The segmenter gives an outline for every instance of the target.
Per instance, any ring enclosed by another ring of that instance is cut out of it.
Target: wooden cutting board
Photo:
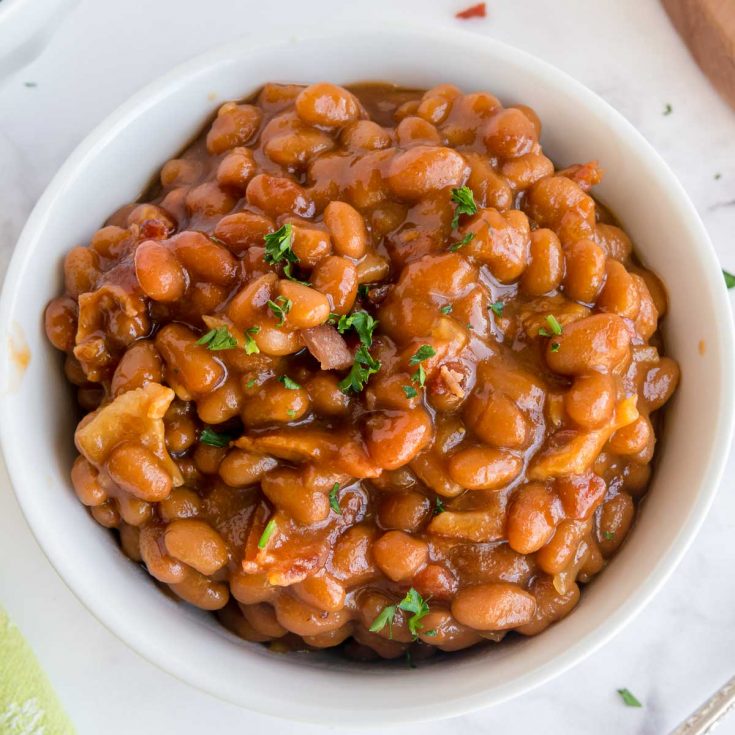
[[[735,0],[662,0],[663,5],[678,32],[685,42],[698,64],[726,100],[735,108]]]

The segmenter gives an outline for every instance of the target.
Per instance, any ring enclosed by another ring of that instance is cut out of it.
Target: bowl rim
[[[426,24],[415,24],[410,28],[388,31],[374,23],[363,23],[358,29],[337,22],[315,29],[302,30],[285,38],[283,33],[265,32],[256,37],[246,36],[193,57],[143,87],[97,125],[71,153],[46,188],[29,217],[16,244],[0,296],[0,330],[9,328],[22,272],[36,250],[34,239],[52,210],[62,205],[66,183],[128,124],[198,74],[228,60],[297,41],[330,39],[337,35],[369,36],[420,37],[429,42],[436,37],[458,43],[467,54],[474,48],[516,61],[539,78],[553,76],[556,84],[582,101],[588,114],[592,109],[608,119],[608,125],[635,144],[657,177],[668,181],[667,199],[676,202],[681,217],[686,219],[709,267],[706,285],[720,305],[717,313],[721,371],[732,374],[735,363],[732,314],[720,273],[720,266],[704,225],[680,182],[662,158],[635,127],[604,100],[563,71],[525,51],[495,39],[467,31]],[[407,706],[405,710],[375,711],[369,726],[416,722],[456,716],[500,703],[524,693],[565,672],[604,645],[643,609],[675,570],[699,530],[714,499],[727,461],[735,423],[735,391],[730,383],[717,418],[720,429],[697,495],[693,498],[689,515],[680,527],[668,553],[657,560],[647,578],[609,616],[555,660],[545,662],[510,685],[487,692],[468,692],[423,708]],[[90,581],[77,574],[67,558],[55,553],[60,547],[41,533],[40,512],[24,486],[14,479],[22,476],[19,456],[11,449],[20,439],[13,433],[7,398],[3,393],[0,397],[0,445],[16,497],[39,546],[74,595],[112,633],[148,661],[169,674],[216,697],[265,714],[305,722],[345,724],[343,720],[330,720],[301,705],[293,711],[276,710],[267,703],[237,701],[213,688],[209,681],[172,653],[154,645],[132,625],[125,625],[119,615],[110,621],[110,612]]]

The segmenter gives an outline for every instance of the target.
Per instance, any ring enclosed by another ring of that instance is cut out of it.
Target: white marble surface
[[[460,23],[451,16],[464,6],[463,0],[379,0],[365,2],[280,0],[264,4],[246,0],[125,0],[83,0],[72,16],[60,25],[50,46],[38,60],[0,87],[0,269],[5,266],[24,221],[40,193],[69,152],[97,122],[143,84],[183,60],[219,42],[230,40],[262,25],[318,24],[320,18],[355,20],[377,16],[389,23],[408,23],[419,17],[448,27]],[[732,573],[735,506],[730,480],[735,471],[732,459],[721,492],[698,539],[675,575],[644,613],[611,643],[574,670],[526,696],[490,710],[446,722],[421,726],[423,735],[464,732],[563,735],[664,735],[735,672],[735,578]],[[655,0],[489,0],[487,20],[467,22],[463,27],[522,47],[565,69],[610,102],[635,124],[670,163],[702,214],[724,265],[735,272],[735,250],[730,237],[735,228],[735,114],[717,97],[688,56]],[[26,526],[3,473],[0,477],[0,600],[30,640],[81,735],[220,732],[279,733],[318,733],[321,729],[261,717],[204,695],[151,666],[118,641],[79,604],[45,559]],[[646,705],[641,710],[624,707],[614,690],[628,686]],[[717,732],[735,734],[735,714]]]

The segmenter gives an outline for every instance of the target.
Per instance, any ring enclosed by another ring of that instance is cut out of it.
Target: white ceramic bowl
[[[541,61],[487,38],[451,30],[336,29],[285,39],[261,37],[221,48],[184,65],[135,96],[88,137],[63,166],[35,208],[18,243],[0,303],[1,343],[10,346],[1,356],[0,436],[14,486],[30,525],[49,558],[69,586],[101,621],[143,656],[179,678],[220,697],[264,713],[319,723],[374,725],[452,716],[508,699],[559,674],[604,643],[639,611],[675,568],[700,525],[713,498],[730,444],[733,418],[733,327],[720,270],[703,226],[679,183],[646,141],[614,110],[579,84]],[[634,532],[614,562],[584,593],[576,612],[538,637],[423,663],[417,670],[383,664],[360,666],[321,655],[274,656],[261,647],[237,640],[208,616],[163,596],[142,570],[123,557],[108,532],[93,522],[70,489],[69,470],[73,455],[70,398],[58,356],[43,337],[42,309],[61,289],[61,258],[74,244],[85,242],[111,211],[138,196],[154,172],[196,133],[221,100],[244,97],[268,80],[307,82],[325,79],[345,83],[373,78],[421,88],[448,81],[468,90],[491,90],[506,102],[525,102],[536,108],[544,124],[543,147],[561,165],[598,158],[608,173],[598,193],[622,220],[644,262],[663,277],[672,303],[664,327],[669,353],[679,361],[684,379],[667,415],[665,436],[653,485]],[[17,356],[27,344],[31,363],[23,372]]]
[[[6,76],[29,63],[43,51],[65,14],[75,6],[78,0],[0,0],[0,81]]]

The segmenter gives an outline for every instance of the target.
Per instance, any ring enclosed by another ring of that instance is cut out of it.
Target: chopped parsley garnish
[[[267,304],[271,311],[279,318],[279,322],[275,325],[280,328],[285,322],[286,316],[292,307],[292,301],[280,294],[275,300],[268,300]]]
[[[24,86],[28,88],[34,88],[38,86],[36,82],[29,81],[25,81],[27,82],[24,82]]]
[[[723,275],[727,289],[735,288],[735,275],[723,269]]]
[[[263,549],[267,544],[269,540],[276,528],[276,523],[273,517],[266,525],[262,533],[258,542],[258,548]]]
[[[443,314],[447,315],[451,313],[454,307],[450,304],[446,304],[440,308],[440,310]]]
[[[361,344],[355,353],[354,362],[349,373],[338,385],[339,389],[345,393],[351,390],[355,392],[361,392],[368,381],[370,375],[377,373],[381,366],[381,363],[373,358],[364,344]]]
[[[389,637],[392,638],[392,624],[396,613],[397,605],[388,605],[377,615],[369,629],[370,632],[380,632],[387,624],[389,628]]]
[[[504,307],[504,303],[501,301],[497,301],[493,303],[489,307],[492,311],[497,317],[502,317]]]
[[[410,399],[416,397],[418,394],[415,388],[409,385],[402,386],[403,391],[406,396],[406,398]]]
[[[409,366],[418,365],[418,368],[412,376],[412,380],[423,387],[425,385],[426,377],[426,373],[424,367],[420,363],[436,354],[436,352],[432,346],[426,344],[421,346],[413,356],[409,359]]]
[[[255,386],[257,382],[257,380],[256,379],[252,379],[247,382],[246,387],[247,388],[249,389]]]
[[[715,180],[718,180],[722,178],[722,174],[718,172],[718,173],[715,174],[714,177]]]
[[[456,252],[463,247],[471,242],[474,238],[476,234],[469,232],[459,241],[452,244],[449,248],[450,252]]]
[[[219,448],[226,447],[235,437],[231,435],[218,433],[206,426],[202,431],[199,438],[200,443]]]
[[[339,504],[339,500],[337,496],[340,486],[338,482],[335,482],[329,494],[329,500],[330,508],[336,513],[340,515],[342,514],[342,512]]]
[[[406,665],[407,665],[409,669],[416,669],[417,667],[413,660],[410,649],[407,649],[406,652],[405,656],[406,660]]]
[[[641,702],[626,688],[616,690],[621,697],[625,705],[631,707],[637,707],[639,708],[643,706]]]
[[[555,353],[559,351],[560,347],[560,343],[556,342],[552,342],[551,345],[550,349],[552,353]]]
[[[244,334],[245,338],[244,351],[249,355],[259,353],[260,351],[253,337],[253,335],[260,332],[260,326],[254,326],[247,329]]]
[[[552,315],[546,315],[546,321],[551,331],[550,331],[543,327],[539,329],[538,333],[540,336],[549,337],[553,335],[561,335],[563,330],[561,325],[556,318]]]
[[[196,345],[206,345],[208,350],[215,351],[231,349],[237,347],[237,341],[229,331],[228,326],[221,326],[210,330],[196,341]]]
[[[458,225],[460,215],[464,214],[469,215],[474,215],[477,211],[477,206],[474,200],[474,196],[472,191],[468,186],[463,186],[458,188],[453,188],[451,192],[451,201],[457,204],[454,214],[451,225],[454,230]]]
[[[264,236],[265,250],[264,259],[267,264],[276,264],[283,261],[294,263],[298,262],[298,258],[292,249],[293,235],[293,224],[287,223],[274,232],[269,233]]]
[[[299,384],[286,375],[282,375],[278,377],[278,381],[282,383],[287,389],[292,390],[297,390],[301,388],[300,384]]]
[[[365,311],[357,311],[347,315],[340,316],[337,326],[338,331],[342,334],[350,328],[354,328],[358,335],[362,344],[367,347],[372,346],[373,337],[373,333],[378,323],[370,314]]]
[[[297,412],[295,409],[288,409],[287,411],[287,415],[291,418],[293,418],[296,416]]]
[[[358,296],[361,298],[367,298],[370,286],[367,284],[360,284],[358,287]]]
[[[609,531],[605,531],[603,534],[605,540],[611,540],[615,538],[615,533]]]
[[[438,515],[446,511],[443,501],[438,495],[435,499],[434,515]]]
[[[664,108],[663,115],[666,116],[670,115],[672,113],[673,109],[672,105],[669,103],[667,103]]]
[[[422,632],[421,621],[430,611],[429,605],[413,587],[411,587],[404,598],[397,604],[386,606],[374,620],[369,629],[372,632],[378,632],[382,630],[386,624],[389,625],[389,637],[392,637],[392,625],[396,612],[397,608],[413,614],[407,620],[408,628],[415,639]]]

